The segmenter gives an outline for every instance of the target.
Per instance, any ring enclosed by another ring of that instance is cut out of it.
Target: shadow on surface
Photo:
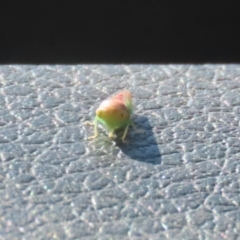
[[[116,145],[120,148],[123,153],[124,154],[135,160],[147,163],[156,164],[160,164],[161,162],[161,155],[158,146],[157,142],[156,142],[152,128],[147,117],[137,115],[133,115],[133,120],[137,128],[137,132],[136,130],[135,132],[133,128],[130,128],[126,138],[127,143],[123,143],[120,139],[116,139]]]

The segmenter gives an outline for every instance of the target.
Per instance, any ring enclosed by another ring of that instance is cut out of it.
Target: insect
[[[129,126],[131,125],[134,127],[132,120],[130,118],[133,111],[132,100],[132,96],[129,90],[124,90],[103,101],[100,105],[96,111],[96,116],[94,120],[92,125],[94,125],[94,136],[93,136],[88,139],[93,139],[97,137],[98,136],[98,132],[97,127],[99,121],[101,123],[108,129],[109,133],[109,138],[113,138],[115,130],[120,128],[125,127],[124,132],[122,136],[122,140],[124,141],[128,131]]]

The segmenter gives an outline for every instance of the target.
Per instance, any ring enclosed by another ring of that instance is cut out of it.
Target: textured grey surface
[[[111,239],[132,240],[145,239],[153,240],[162,239],[239,239],[240,225],[240,162],[240,65],[140,65],[122,66],[87,65],[83,66],[0,66],[0,236],[0,240],[31,239],[40,240],[57,239],[94,239],[104,240]],[[101,100],[124,88],[130,89],[134,95],[135,110],[134,123],[145,132],[135,132],[131,128],[127,138],[129,144],[109,140],[104,130],[100,131],[100,137],[93,141],[88,141],[87,137],[93,134],[93,128],[83,124],[84,121],[93,119],[95,110]]]

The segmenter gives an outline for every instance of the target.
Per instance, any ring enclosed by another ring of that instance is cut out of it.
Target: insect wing
[[[131,91],[125,90],[123,91],[122,91],[115,95],[110,98],[112,100],[116,100],[124,104],[129,112],[130,113],[132,113],[132,96],[130,92]]]

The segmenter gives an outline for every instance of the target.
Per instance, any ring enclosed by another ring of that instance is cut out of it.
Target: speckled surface
[[[80,239],[107,240],[146,239],[150,240],[165,239],[240,239],[240,172],[240,65],[125,65],[17,66],[0,66],[0,240],[17,240]],[[135,132],[131,128],[127,136],[128,144],[124,144],[119,140],[113,141],[109,140],[105,131],[101,129],[99,138],[90,142],[87,137],[92,135],[94,129],[83,122],[93,119],[95,110],[103,99],[124,88],[130,89],[134,97],[135,112],[133,119],[141,132]]]

